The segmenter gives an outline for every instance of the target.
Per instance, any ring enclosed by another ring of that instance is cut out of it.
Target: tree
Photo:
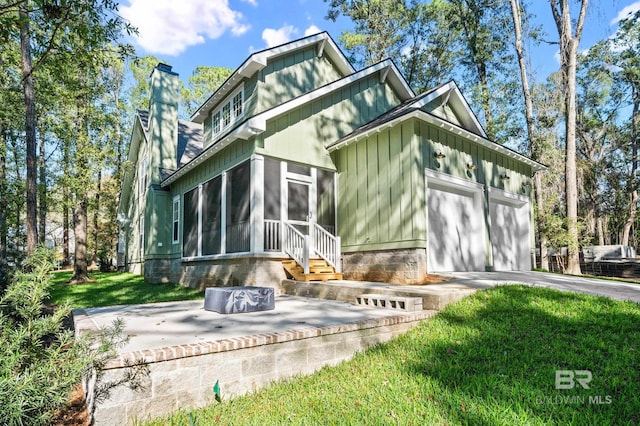
[[[572,25],[569,0],[549,0],[560,41],[560,66],[562,77],[562,83],[565,105],[564,115],[565,119],[565,186],[566,210],[568,237],[568,255],[566,273],[580,275],[578,215],[577,174],[576,165],[576,74],[578,47],[582,34],[588,4],[588,0],[580,0],[580,9],[579,16],[574,29]]]
[[[204,103],[204,101],[222,85],[232,73],[232,70],[224,67],[201,66],[197,66],[192,75],[188,80],[189,86],[182,89],[181,98],[182,107],[184,112],[189,115],[193,113],[200,106]]]

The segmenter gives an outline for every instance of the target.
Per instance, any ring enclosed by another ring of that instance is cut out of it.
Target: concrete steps
[[[300,280],[288,279],[281,282],[280,291],[285,294],[297,296],[354,303],[357,297],[364,295],[372,295],[385,296],[399,300],[398,298],[420,298],[422,302],[422,309],[438,311],[442,309],[448,304],[456,301],[476,292],[478,288],[471,288],[461,284],[437,284],[421,286],[404,286],[371,282],[347,281],[343,280],[322,282],[307,282]]]

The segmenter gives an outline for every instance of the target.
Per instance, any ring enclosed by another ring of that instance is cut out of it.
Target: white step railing
[[[284,252],[293,258],[296,262],[302,266],[305,274],[309,274],[310,241],[310,237],[308,235],[304,235],[290,224],[285,222],[283,228],[283,242],[282,246]]]
[[[321,226],[317,224],[313,224],[312,230],[313,234],[312,240],[314,243],[313,251],[322,258],[330,265],[334,268],[337,273],[341,272],[341,244],[340,237],[331,234]]]

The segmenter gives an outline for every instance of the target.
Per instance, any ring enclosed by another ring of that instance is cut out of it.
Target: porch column
[[[260,253],[264,252],[264,162],[264,156],[254,154],[251,158],[251,173],[250,196],[250,251],[253,253]]]

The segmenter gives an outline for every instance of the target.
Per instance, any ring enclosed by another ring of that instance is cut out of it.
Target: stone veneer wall
[[[148,363],[150,374],[145,383],[146,387],[144,391],[135,392],[127,388],[117,389],[108,400],[95,405],[93,419],[96,425],[124,425],[168,414],[176,410],[201,407],[214,402],[213,385],[219,380],[222,398],[232,398],[263,387],[271,383],[302,374],[310,374],[325,366],[338,364],[353,357],[356,353],[374,345],[385,342],[419,325],[421,321],[434,315],[436,311],[420,311],[400,315],[345,324],[295,329],[282,332],[227,339],[213,342],[176,346],[153,350],[144,350],[123,354],[109,363],[104,370],[103,380],[114,380],[122,376],[128,362],[142,360]],[[94,388],[95,383],[90,380],[85,385],[85,390]],[[86,398],[93,401],[90,394]]]
[[[280,284],[286,277],[281,261],[277,259],[254,257],[235,257],[231,258],[210,260],[184,261],[180,259],[155,259],[146,261],[144,270],[145,280],[151,283],[157,283],[172,282],[195,288],[203,289],[207,287],[224,286],[259,286],[272,287],[276,289],[276,294],[279,294]]]
[[[413,284],[420,283],[424,278],[427,273],[427,258],[426,249],[399,249],[397,250],[390,250],[344,253],[342,258],[342,262],[344,279],[348,280],[390,282],[402,284]]]

